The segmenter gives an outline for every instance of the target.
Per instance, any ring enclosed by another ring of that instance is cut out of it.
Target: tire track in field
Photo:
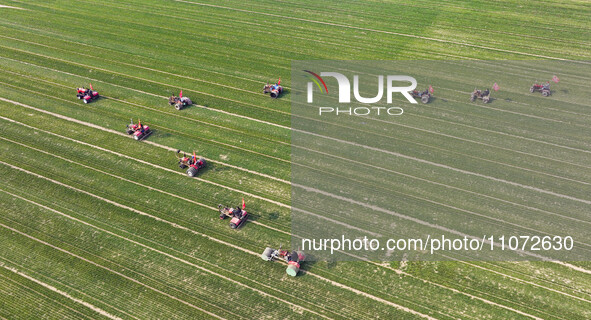
[[[249,10],[202,3],[183,0],[173,0],[173,1],[208,7],[213,7],[222,9],[269,16],[285,19],[295,20],[299,21],[332,26],[379,33],[424,40],[457,45],[494,51],[541,58],[579,63],[584,64],[591,64],[591,63],[549,56],[535,54],[511,50],[503,49],[480,45],[449,40],[435,38],[395,32],[348,25],[301,18],[275,14],[272,13],[260,12]]]
[[[260,254],[215,238],[180,225],[141,211],[77,188],[68,185],[7,163],[0,161],[0,163],[11,168],[54,183],[74,191],[79,192],[121,208],[172,226],[179,229],[198,235],[207,239],[233,248],[258,257]],[[268,296],[293,306],[298,307],[327,319],[327,317],[311,310],[274,296],[258,289],[252,288],[242,283],[224,276],[216,273],[206,268],[194,264],[190,262],[140,243],[131,239],[121,236],[60,212],[54,209],[10,193],[2,190],[4,192],[53,212],[74,220],[135,244],[166,256],[170,258],[190,265],[210,274],[217,275],[222,278],[257,292],[265,296]],[[411,309],[342,284],[312,273],[308,271],[304,273],[312,275],[317,278],[357,294],[388,305],[403,311],[407,312],[432,320],[437,320],[434,318]],[[47,245],[55,249],[66,253],[121,276],[125,278],[148,288],[155,290],[159,290],[145,285],[140,282],[108,268],[102,266],[91,261],[28,235],[0,223],[0,225],[13,231]],[[163,292],[166,296],[172,297]]]
[[[163,247],[182,256],[184,256],[190,259],[194,259],[212,267],[213,270],[227,269],[215,263],[207,261],[170,247],[133,233],[107,223],[108,226],[121,232],[122,233],[126,233],[150,243]],[[322,305],[315,304],[314,302],[306,301],[289,293],[257,281],[253,280],[249,277],[238,274],[233,274],[236,276],[251,281],[268,289],[288,296],[292,298],[304,301],[306,303],[340,316],[347,319],[348,317],[337,312],[327,309]],[[93,256],[97,257],[102,260],[104,260],[121,267],[127,269],[131,272],[153,280],[162,283],[162,281],[152,278],[152,277],[133,270],[118,263],[92,253],[73,245],[81,250],[86,252]],[[34,201],[9,192],[0,188],[0,192],[8,194],[14,197],[30,203],[44,207],[42,204],[38,204]],[[79,219],[68,215],[53,208],[49,208],[52,212],[56,211],[60,215],[73,220],[78,221]],[[74,212],[72,209],[53,203],[52,204],[67,211]],[[164,285],[171,288],[176,291],[183,293],[183,291],[173,287],[164,283]],[[96,227],[90,223],[82,221],[83,224],[102,230],[98,227]],[[84,217],[90,220],[103,223],[102,221],[86,216]],[[331,302],[340,303],[334,299],[329,299]],[[205,235],[195,231],[190,233]],[[200,298],[192,296],[197,299],[201,299]],[[72,189],[69,186],[68,189]]]
[[[101,315],[114,320],[123,320],[116,316],[109,313],[104,310],[89,303],[74,297],[70,295],[66,292],[60,290],[48,284],[34,278],[14,268],[7,266],[2,262],[0,260],[0,266],[9,271],[29,280],[68,299],[94,311]],[[21,233],[11,228],[1,223],[0,222],[0,226],[4,227],[14,232]]]
[[[484,298],[460,291],[454,288],[420,278],[406,272],[392,268],[389,266],[385,266],[375,262],[367,261],[369,263],[382,268],[388,269],[397,273],[402,274],[411,278],[417,279],[422,281],[451,291],[455,293],[461,294],[480,301],[524,315],[537,319],[537,317],[504,305],[493,302]],[[64,160],[96,171],[119,179],[128,182],[136,184],[144,187],[153,190],[178,198],[191,203],[200,204],[192,200],[180,197],[176,195],[133,181],[108,173],[102,171],[62,157],[31,147],[22,144],[8,139],[3,138],[4,140],[8,140],[12,142],[26,147]],[[290,234],[287,232],[275,229],[275,230],[288,235]],[[256,223],[259,225],[269,228],[269,227],[261,223]],[[213,210],[217,210],[215,208],[202,205]],[[544,313],[542,311],[535,309],[537,312]],[[296,234],[292,236],[298,237]],[[497,297],[498,298],[503,300],[503,298]],[[546,288],[541,286],[539,287]],[[524,307],[531,308],[526,306]]]

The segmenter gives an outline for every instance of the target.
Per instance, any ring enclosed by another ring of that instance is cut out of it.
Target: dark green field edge
[[[209,232],[208,231],[208,233],[209,233]]]
[[[48,318],[71,319],[108,319],[108,318],[61,295],[9,270],[8,271],[3,265],[0,269],[0,317],[7,319],[27,318],[31,319],[43,315]]]

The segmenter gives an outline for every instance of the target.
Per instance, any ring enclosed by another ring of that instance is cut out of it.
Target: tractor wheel
[[[290,264],[287,266],[286,273],[289,275],[293,277],[295,277],[299,271],[300,268],[296,265],[292,264]]]
[[[85,99],[82,101],[86,104],[88,104],[89,100]]]
[[[77,96],[78,99],[82,99],[82,96]]]
[[[177,110],[181,110],[182,108],[180,104],[175,104],[175,109]]]
[[[470,98],[470,101],[473,102],[475,101],[475,96],[473,93]]]
[[[185,169],[187,166],[185,164],[181,164],[178,166],[182,169]]]
[[[261,258],[266,261],[270,261],[271,259],[271,255],[272,255],[274,250],[272,249],[273,248],[267,247],[261,255]]]
[[[189,177],[195,177],[197,174],[198,170],[193,167],[191,167],[186,171],[188,172],[186,172]]]
[[[237,225],[233,223],[230,223],[230,227],[233,229],[236,229],[237,227]]]
[[[533,93],[535,90],[533,86],[530,88],[530,93]]]
[[[483,97],[483,102],[485,103],[489,103],[490,99],[489,97]]]
[[[429,102],[430,97],[427,95],[423,95],[421,98],[421,102],[425,104]]]
[[[542,96],[546,97],[550,95],[549,94],[550,92],[546,90],[543,90],[542,92]]]
[[[136,135],[133,136],[136,141],[139,141],[140,140],[140,136]]]
[[[203,158],[201,158],[197,161],[200,162],[203,164],[200,166],[200,168],[205,167],[206,163],[206,160]]]
[[[126,132],[128,133],[126,134],[131,134],[135,131],[132,130],[129,130],[129,128]]]

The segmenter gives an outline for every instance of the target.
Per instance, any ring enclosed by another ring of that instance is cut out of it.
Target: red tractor
[[[484,103],[488,103],[490,100],[490,91],[491,90],[487,89],[483,91],[479,89],[474,89],[474,90],[471,95],[470,100],[472,102],[473,102],[477,99],[482,99]]]
[[[418,98],[422,101],[421,102],[425,104],[429,102],[431,95],[428,89],[424,90],[426,91],[421,92],[417,90],[414,90],[410,92],[411,96],[414,98]]]
[[[138,118],[138,124],[134,124],[132,119],[130,123],[130,124],[127,125],[127,129],[126,131],[129,135],[133,135],[133,138],[138,141],[143,139],[150,135],[152,132],[149,127],[150,126],[144,125],[142,125],[140,120]]]
[[[187,97],[183,97],[182,91],[183,90],[181,90],[178,98],[174,95],[171,96],[168,101],[169,105],[174,106],[176,110],[180,110],[185,107],[188,106],[192,105],[192,101]]]
[[[292,251],[282,250],[281,245],[278,250],[268,247],[265,249],[261,256],[262,259],[266,261],[273,261],[278,259],[287,263],[286,273],[291,276],[295,277],[298,273],[300,269],[300,263],[305,260],[305,254],[300,251]]]
[[[231,218],[230,222],[230,226],[232,229],[236,229],[242,226],[247,220],[249,216],[248,212],[245,209],[244,201],[242,210],[238,205],[236,208],[231,208],[224,206],[220,204],[218,207],[220,214],[220,219],[224,219],[227,217]]]
[[[192,157],[187,156],[184,152],[182,158],[180,155],[181,150],[177,150],[179,168],[183,169],[188,168],[186,174],[190,177],[195,177],[200,169],[206,166],[206,162],[204,158],[197,158],[194,150]]]
[[[538,83],[533,84],[530,88],[530,93],[539,92],[541,92],[542,96],[546,97],[550,95],[551,95],[550,84],[548,81],[546,84],[536,84]]]
[[[87,89],[83,87],[81,88],[77,88],[77,97],[78,99],[82,99],[84,103],[88,103],[99,98],[99,94],[98,92],[93,90],[91,85],[91,89]]]
[[[269,93],[270,97],[275,99],[279,97],[283,90],[282,86],[280,86],[281,80],[280,78],[279,80],[276,84],[272,85],[268,83],[264,86],[263,91],[264,95],[265,94]]]

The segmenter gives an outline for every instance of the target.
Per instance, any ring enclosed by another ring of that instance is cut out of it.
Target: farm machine
[[[487,89],[483,91],[479,89],[475,89],[471,94],[470,101],[474,102],[477,99],[483,99],[481,100],[485,103],[488,103],[490,100],[490,91],[491,90]]]
[[[243,198],[242,203],[242,208],[238,207],[234,208],[223,206],[221,203],[218,207],[220,214],[220,219],[224,219],[229,216],[230,220],[230,226],[232,229],[236,229],[242,226],[247,220],[249,216],[248,212],[245,209],[245,203]]]
[[[548,81],[546,84],[536,84],[538,83],[533,84],[530,88],[530,93],[539,92],[541,92],[542,96],[546,97],[550,95],[551,95],[550,84]]]
[[[169,105],[174,106],[176,110],[180,110],[187,106],[188,106],[192,105],[192,101],[187,97],[183,97],[182,91],[181,89],[179,96],[178,98],[174,95],[171,96],[168,101]]]
[[[281,81],[281,79],[279,79],[277,83],[273,85],[268,83],[264,86],[263,91],[264,94],[269,94],[271,98],[277,99],[283,90],[282,86],[280,85]]]
[[[190,177],[195,177],[200,169],[204,168],[206,164],[205,158],[197,158],[195,151],[194,151],[192,156],[187,156],[184,152],[182,156],[180,156],[181,150],[177,150],[176,153],[178,160],[179,167],[182,169],[188,168],[186,174]]]
[[[135,140],[138,141],[143,139],[150,135],[152,132],[149,127],[150,126],[144,125],[142,125],[140,120],[138,118],[138,124],[135,124],[132,119],[130,123],[130,124],[127,125],[127,129],[126,130],[127,134],[132,135]]]
[[[427,90],[420,92],[422,91],[414,90],[410,92],[410,93],[413,98],[417,98],[420,99],[421,102],[425,104],[428,103],[431,97],[431,92],[430,94],[429,89],[425,89]]]
[[[286,273],[291,276],[295,277],[298,273],[300,269],[300,263],[305,260],[305,256],[303,252],[299,251],[294,251],[282,250],[282,247],[280,246],[279,250],[267,247],[261,255],[261,258],[266,261],[271,261],[278,260],[286,262],[287,266]]]
[[[88,103],[99,98],[99,94],[98,92],[93,90],[92,85],[90,85],[90,89],[84,88],[85,87],[77,88],[77,98],[83,100],[84,103]]]

